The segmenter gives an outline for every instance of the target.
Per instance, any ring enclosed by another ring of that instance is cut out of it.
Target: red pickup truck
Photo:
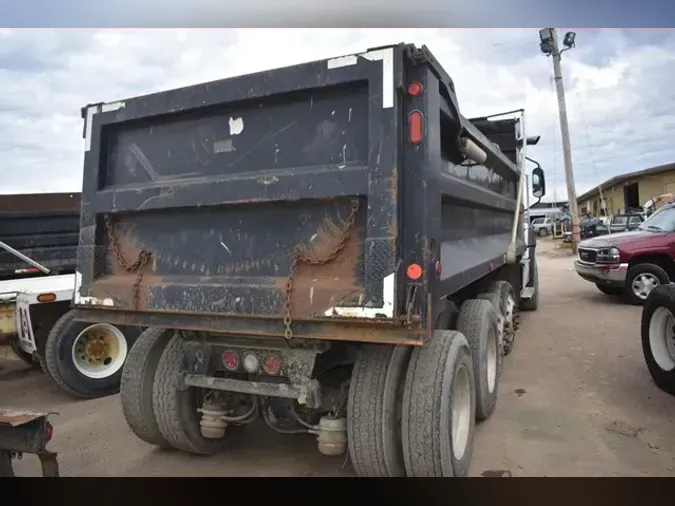
[[[578,249],[578,258],[575,262],[576,272],[585,280],[595,283],[599,290],[608,295],[623,295],[630,304],[642,305],[652,289],[675,279],[675,203],[668,203],[653,214],[635,230],[592,238],[581,242]]]

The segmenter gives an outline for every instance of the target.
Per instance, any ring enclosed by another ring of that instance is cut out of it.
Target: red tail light
[[[233,371],[239,368],[239,358],[237,354],[233,351],[225,351],[223,354],[222,359],[224,366],[229,370]]]
[[[423,135],[422,128],[423,130],[423,117],[421,111],[412,111],[409,115],[408,121],[409,133],[409,140],[411,144],[416,145],[421,143]]]
[[[264,357],[263,364],[263,369],[267,374],[274,375],[278,373],[280,369],[280,361],[278,357],[271,355]]]
[[[53,427],[51,423],[47,422],[46,423],[46,440],[49,441],[52,439],[53,433]]]
[[[423,89],[421,84],[416,82],[412,82],[408,87],[408,94],[411,96],[416,97],[422,94]]]

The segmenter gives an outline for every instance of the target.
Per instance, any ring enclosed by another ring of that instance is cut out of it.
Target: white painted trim
[[[358,59],[358,55],[348,55],[340,57],[334,58],[327,61],[327,68],[329,69],[340,68],[357,64]]]
[[[87,108],[85,123],[85,152],[90,151],[91,147],[91,142],[93,117],[98,111],[98,106],[91,106]]]
[[[382,78],[383,82],[382,95],[382,105],[383,109],[392,108],[394,104],[394,52],[393,48],[388,48],[369,52],[362,55],[365,58],[371,61],[382,61]]]
[[[329,317],[334,316],[374,319],[382,315],[388,318],[393,318],[394,314],[395,290],[395,272],[383,279],[383,307],[333,307],[325,311],[324,315]]]
[[[116,101],[118,102],[113,102],[101,104],[101,112],[105,113],[106,112],[110,112],[118,110],[125,107],[125,102],[121,101]]]
[[[125,107],[125,102],[121,101],[113,102],[89,106],[86,113],[85,134],[85,153],[91,150],[91,140],[93,124],[93,118],[95,114],[103,112],[110,112],[118,110]]]
[[[394,91],[395,87],[394,78],[394,48],[386,48],[359,54],[343,56],[331,59],[327,61],[327,69],[333,69],[340,68],[357,64],[359,56],[370,61],[382,61],[382,107],[385,109],[394,107]]]

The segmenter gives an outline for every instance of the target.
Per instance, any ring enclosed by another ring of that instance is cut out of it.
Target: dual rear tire
[[[129,353],[121,380],[120,396],[124,416],[131,431],[140,439],[150,444],[163,448],[170,447],[186,452],[199,455],[212,455],[222,448],[227,436],[219,439],[210,439],[203,437],[200,431],[200,389],[179,385],[183,355],[182,338],[175,332],[168,329],[148,328],[141,335]]]
[[[462,304],[457,321],[458,331],[436,330],[431,339],[422,346],[416,348],[371,345],[364,348],[353,369],[348,408],[348,436],[350,457],[358,475],[371,477],[430,476],[443,477],[466,476],[472,455],[476,420],[486,420],[495,409],[500,369],[499,329],[497,316],[491,303],[485,300],[470,300]]]
[[[354,365],[348,399],[348,450],[357,475],[371,477],[466,476],[472,455],[476,420],[487,419],[495,409],[501,363],[499,318],[489,300],[469,300],[462,305],[457,321],[458,331],[436,330],[430,340],[420,347],[369,345],[363,347]],[[199,415],[194,388],[182,388],[177,384],[182,356],[181,340],[172,330],[148,329],[141,335],[129,354],[122,378],[121,396],[124,415],[131,430],[145,442],[162,447],[171,447],[195,454],[212,454],[222,447],[225,438],[214,440],[204,439],[199,432]],[[502,294],[495,292],[496,300],[502,301]]]

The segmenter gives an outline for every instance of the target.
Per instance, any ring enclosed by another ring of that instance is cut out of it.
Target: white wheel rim
[[[462,363],[457,370],[454,378],[452,390],[452,440],[453,452],[456,459],[461,459],[465,452],[468,444],[471,418],[471,396],[469,374],[467,367]]]
[[[492,393],[494,390],[496,382],[498,349],[499,345],[497,337],[494,332],[488,332],[487,353],[487,362],[486,367],[487,371],[487,383],[489,392]]]
[[[640,299],[645,300],[653,289],[660,285],[660,282],[656,276],[650,273],[642,273],[635,277],[632,282],[631,285],[633,293]]]
[[[650,320],[649,329],[649,342],[652,356],[659,367],[666,372],[671,371],[675,369],[675,332],[672,331],[675,324],[675,319],[670,311],[662,307],[658,307],[654,312]]]
[[[127,344],[123,333],[116,326],[101,323],[92,325],[83,330],[74,341],[71,350],[73,363],[77,371],[86,377],[93,379],[103,379],[111,376],[121,369],[127,356]]]

